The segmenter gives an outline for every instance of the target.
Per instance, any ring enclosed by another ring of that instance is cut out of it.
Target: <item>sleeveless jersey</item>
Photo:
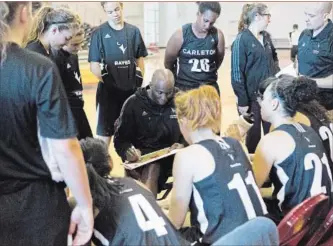
[[[116,245],[118,246],[125,245],[189,245],[189,243],[182,239],[178,231],[173,226],[159,206],[151,192],[148,191],[136,183],[133,179],[127,178],[116,178],[123,187],[120,191],[119,196],[114,195],[109,205],[102,209],[95,219],[93,238],[93,242],[96,246],[103,245]],[[115,179],[110,178],[107,182],[114,182]]]
[[[284,214],[288,213],[293,208],[308,198],[318,194],[322,192],[329,196],[332,201],[332,175],[329,166],[328,158],[326,155],[322,142],[316,133],[312,128],[298,123],[293,124],[287,124],[277,127],[274,131],[278,130],[287,132],[294,140],[296,144],[295,150],[293,152],[290,156],[280,163],[274,164],[270,173],[270,179],[274,185],[273,197],[277,198],[279,207]]]
[[[323,120],[317,118],[312,114],[308,112],[301,112],[306,115],[310,121],[311,125],[312,128],[317,132],[321,139],[325,148],[327,157],[329,159],[331,170],[332,172],[333,164],[333,124],[332,122],[328,123],[323,123]]]
[[[203,84],[209,84],[211,85],[217,82],[217,66],[216,62],[217,58],[218,33],[216,28],[212,27],[205,38],[199,38],[194,35],[192,28],[192,23],[184,25],[182,28],[183,36],[183,43],[178,55],[177,66],[176,85],[180,87],[196,88]]]
[[[239,142],[231,138],[222,138],[218,140],[205,140],[197,143],[206,148],[213,156],[215,163],[215,169],[213,173],[202,180],[194,183],[192,195],[190,203],[191,219],[191,224],[201,230],[202,236],[201,242],[207,244],[212,244],[221,237],[249,220],[267,213],[266,207],[256,184],[250,163]]]

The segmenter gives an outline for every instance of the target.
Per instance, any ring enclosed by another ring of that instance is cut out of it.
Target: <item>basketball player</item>
[[[138,66],[144,75],[144,63],[143,58],[148,55],[146,48],[141,36],[139,29],[135,26],[123,21],[123,4],[120,2],[102,2],[101,4],[108,18],[108,21],[99,26],[92,34],[89,50],[89,54],[90,70],[100,81],[98,86],[96,98],[97,110],[97,137],[102,139],[109,145],[111,138],[114,134],[114,124],[120,113],[123,104],[128,97],[132,95],[141,84],[138,84],[136,78],[136,70]],[[102,74],[100,64],[102,64]]]
[[[272,207],[272,212],[275,216],[280,214],[280,219],[292,209],[309,197],[322,193],[326,194],[332,202],[332,175],[329,166],[328,157],[325,152],[325,149],[318,135],[312,128],[296,122],[292,118],[296,113],[298,106],[308,95],[296,89],[302,88],[302,79],[289,76],[283,76],[280,78],[272,77],[264,81],[260,84],[258,100],[261,106],[261,111],[263,119],[271,123],[274,130],[262,138],[255,153],[253,163],[253,167],[258,186],[261,187],[269,177],[274,186],[273,196],[275,199],[276,207]]]
[[[81,140],[81,145],[87,165],[88,176],[93,198],[95,213],[94,233],[92,239],[93,243],[97,246],[108,245],[115,245],[119,246],[124,245],[170,245],[189,245],[189,243],[182,239],[179,233],[173,226],[156,202],[153,194],[134,180],[130,178],[118,178],[110,177],[111,167],[109,163],[108,146],[99,139],[89,138],[85,140]]]
[[[314,79],[320,89],[318,95],[318,101],[328,110],[332,110],[328,113],[331,120],[333,120],[333,44],[333,25],[330,18],[332,7],[332,2],[317,2],[315,3],[308,3],[308,6],[305,11],[307,29],[301,33],[298,44],[298,69],[300,74]]]
[[[62,8],[54,8],[47,6],[45,6],[38,10],[34,17],[34,20],[31,31],[27,39],[26,44],[26,48],[41,54],[48,57],[52,58],[51,48],[55,49],[59,49],[68,43],[72,38],[80,24],[80,18],[68,9]]]
[[[296,62],[295,61],[297,55],[298,49],[298,41],[300,34],[299,29],[298,31],[298,26],[299,25],[295,24],[293,26],[293,31],[289,33],[289,35],[291,46],[291,52],[290,57],[292,62]]]
[[[298,102],[297,112],[294,118],[297,121],[313,128],[317,132],[321,139],[326,150],[326,155],[329,160],[330,166],[332,172],[333,154],[333,122],[327,117],[325,108],[316,100],[317,86],[315,81],[306,77],[300,77],[296,80],[295,78],[288,78],[288,75],[283,75],[279,78],[283,79],[285,78],[295,80],[295,83],[290,84],[291,88],[285,92],[290,97],[295,97]],[[295,95],[294,91],[300,92]]]
[[[198,87],[203,84],[208,84],[214,86],[219,92],[219,88],[217,82],[218,76],[217,72],[224,58],[225,50],[225,42],[223,32],[213,26],[219,16],[221,11],[220,3],[216,2],[198,2],[198,6],[197,19],[195,23],[186,24],[179,30],[174,33],[167,44],[164,63],[165,67],[173,71],[176,79],[176,86],[181,90],[187,90]]]
[[[59,69],[60,73],[66,92],[67,96],[73,115],[75,119],[78,132],[78,139],[80,139],[93,136],[87,117],[84,110],[83,91],[82,80],[79,67],[79,62],[77,53],[81,48],[82,43],[84,40],[84,34],[83,29],[80,29],[69,42],[69,43],[58,50],[52,49],[52,54],[53,58],[57,65]]]
[[[263,124],[264,133],[269,132],[269,124],[266,122],[262,122],[259,105],[256,99],[256,93],[260,82],[267,78],[276,74],[279,70],[277,54],[269,34],[265,31],[270,21],[270,14],[267,6],[261,3],[255,3],[251,4],[245,4],[239,22],[239,32],[231,48],[232,55],[231,60],[231,80],[233,89],[237,99],[237,105],[239,114],[244,115],[253,114],[254,118],[254,124],[247,134],[246,143],[249,153],[253,154],[261,137],[261,125]]]
[[[250,163],[240,143],[235,139],[226,137],[222,138],[215,134],[220,129],[221,111],[220,99],[216,90],[211,86],[205,85],[185,93],[177,94],[175,100],[177,116],[182,134],[190,146],[177,153],[174,160],[173,171],[174,182],[170,203],[169,218],[177,229],[181,228],[184,222],[188,207],[191,213],[191,228],[182,228],[183,235],[189,242],[199,242],[205,244],[212,244],[224,235],[251,219],[266,214],[266,207],[255,182]]]
[[[21,48],[30,28],[32,20],[31,2],[14,2],[0,2],[0,103],[1,107],[0,114],[0,245],[67,245],[67,235],[73,233],[77,224],[77,231],[74,245],[81,245],[86,243],[92,234],[93,224],[92,201],[81,149],[76,136],[76,129],[67,100],[62,100],[66,95],[57,68],[54,63],[45,57],[25,49]],[[78,202],[71,215],[64,189],[65,182]]]

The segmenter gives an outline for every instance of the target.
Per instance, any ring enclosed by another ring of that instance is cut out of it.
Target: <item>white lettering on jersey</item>
[[[206,50],[193,50],[183,49],[182,51],[184,54],[191,55],[205,56],[210,55],[214,55],[216,53],[216,49]]]
[[[126,60],[124,61],[115,61],[114,64],[115,66],[124,65],[130,65],[131,63],[131,61],[130,60]]]

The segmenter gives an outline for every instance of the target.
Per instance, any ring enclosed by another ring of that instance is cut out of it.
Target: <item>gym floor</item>
[[[226,54],[222,65],[218,73],[218,81],[221,93],[222,109],[222,133],[228,126],[228,125],[238,118],[238,114],[236,110],[236,99],[232,89],[230,76],[231,74],[231,55],[230,50],[226,50]],[[94,135],[96,131],[96,115],[95,100],[97,84],[97,79],[89,72],[89,65],[86,61],[82,61],[80,65],[82,78],[84,85],[84,89],[85,111],[89,120]],[[148,83],[154,71],[159,68],[163,68],[164,54],[165,50],[160,48],[159,52],[145,58],[145,73],[144,84]],[[113,143],[111,143],[109,151],[113,160],[114,167],[113,168],[112,175],[117,176],[124,176],[124,169],[121,164],[121,160],[113,148]],[[289,58],[290,54],[290,50],[277,50],[278,53],[280,68],[284,68],[291,63]]]

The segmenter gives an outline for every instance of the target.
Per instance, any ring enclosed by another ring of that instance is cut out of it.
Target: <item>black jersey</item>
[[[325,149],[317,133],[310,127],[297,123],[292,124],[285,124],[278,127],[273,131],[279,130],[287,132],[294,140],[296,144],[295,149],[292,154],[280,163],[275,163],[270,172],[270,179],[274,185],[274,189],[273,196],[277,198],[279,207],[284,214],[288,213],[293,208],[308,198],[322,192],[330,197],[331,202],[332,200],[332,175],[329,167],[328,158],[325,153]]]
[[[95,219],[94,226],[94,231],[92,241],[96,246],[103,245],[115,245],[119,246],[124,245],[157,245],[161,246],[166,245],[189,245],[189,243],[182,239],[179,233],[174,227],[156,202],[153,194],[139,185],[132,178],[117,178],[116,181],[123,185],[118,195],[113,195],[109,205],[102,209]],[[108,177],[108,182],[113,182],[116,180]]]
[[[329,160],[331,169],[332,171],[333,165],[333,123],[331,122],[327,122],[323,119],[318,118],[314,115],[310,113],[307,111],[301,111],[301,113],[307,116],[310,121],[311,127],[317,132],[321,139],[325,148],[327,157]]]
[[[29,42],[26,47],[26,48],[30,50],[38,53],[47,57],[51,57],[51,48],[48,52],[39,40],[37,40],[35,41]]]
[[[131,24],[125,23],[123,29],[119,30],[114,29],[106,22],[93,32],[89,49],[89,55],[88,62],[100,62],[104,60],[107,66],[108,74],[109,74],[108,79],[113,81],[107,81],[107,84],[111,84],[118,89],[125,91],[130,91],[136,88],[136,82],[135,78],[136,68],[136,59],[147,56],[148,54],[139,29]]]
[[[19,48],[17,44],[12,44],[8,47],[6,60],[4,60],[0,70],[0,106],[1,104],[0,116],[0,193],[10,193],[14,189],[19,189],[31,180],[38,181],[38,180],[51,181],[53,175],[57,168],[48,166],[55,163],[43,161],[48,156],[42,156],[41,148],[39,143],[40,137],[56,139],[65,139],[74,137],[77,135],[75,123],[68,104],[63,86],[56,65],[44,56],[28,50]]]
[[[78,107],[82,108],[84,106],[82,93],[83,89],[81,76],[79,66],[78,56],[74,54],[70,54],[70,53],[62,49],[58,50],[52,50],[52,54],[53,58],[57,65],[64,85],[69,102],[71,107]]]
[[[212,174],[200,181],[194,183],[192,195],[190,203],[191,219],[191,225],[199,228],[203,236],[202,242],[208,244],[212,244],[224,235],[251,219],[266,214],[267,210],[257,185],[256,185],[250,163],[239,142],[231,138],[222,138],[218,140],[205,140],[197,143],[204,147],[211,153],[214,158],[215,164],[215,169]]]
[[[194,35],[192,28],[192,23],[184,25],[182,28],[183,38],[183,43],[178,55],[176,81],[176,85],[180,87],[196,88],[203,84],[209,84],[211,85],[217,83],[217,57],[218,53],[217,49],[218,41],[218,30],[214,27],[211,28],[205,38],[199,38]]]

